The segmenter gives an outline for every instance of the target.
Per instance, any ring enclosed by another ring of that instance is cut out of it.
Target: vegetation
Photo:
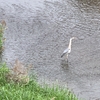
[[[3,44],[4,40],[3,35],[4,31],[6,28],[6,23],[3,19],[0,24],[0,52],[2,52],[3,48]]]
[[[46,85],[45,86],[41,86],[37,83],[35,79],[31,79],[25,84],[22,83],[21,80],[16,82],[17,81],[12,79],[14,78],[10,78],[13,80],[8,81],[9,79],[9,73],[11,73],[13,75],[11,70],[13,69],[8,69],[8,67],[6,67],[6,64],[1,64],[0,67],[0,100],[78,100],[74,94],[72,94],[69,90],[65,89],[63,89],[59,87],[58,86],[54,87],[51,88]],[[15,65],[17,65],[15,66],[22,64],[18,61],[17,60]],[[19,77],[18,75],[17,79]]]

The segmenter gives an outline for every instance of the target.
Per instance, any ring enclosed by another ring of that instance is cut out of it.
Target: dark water
[[[27,64],[33,64],[34,66],[34,72],[36,72],[38,79],[40,83],[44,82],[44,81],[49,84],[55,83],[69,88],[80,98],[82,98],[86,100],[99,100],[100,98],[100,1],[98,0],[29,0],[10,0],[12,1],[4,0],[0,0],[0,19],[2,19],[6,20],[8,29],[5,32],[4,36],[6,39],[6,41],[4,45],[5,47],[2,58],[4,62],[5,61],[10,65],[11,61],[13,64],[15,60],[18,59],[24,63]],[[69,56],[69,62],[67,63],[65,59],[60,57],[64,49],[68,46],[69,40],[69,39],[74,36],[78,38],[77,40],[73,40],[72,47],[72,51],[70,55]]]

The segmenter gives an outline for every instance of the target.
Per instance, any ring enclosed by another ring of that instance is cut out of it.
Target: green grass
[[[4,39],[3,36],[4,31],[5,29],[1,23],[0,24],[0,52],[2,52]]]
[[[13,82],[7,82],[6,76],[9,71],[9,70],[6,66],[6,64],[1,64],[0,67],[0,100],[78,100],[75,95],[71,93],[68,89],[63,89],[57,86],[53,87],[48,87],[47,85],[41,86],[35,81],[37,80],[33,80],[35,79],[28,81],[30,82],[26,84],[22,84],[18,83],[16,84]],[[52,98],[56,97],[55,98],[55,99]]]

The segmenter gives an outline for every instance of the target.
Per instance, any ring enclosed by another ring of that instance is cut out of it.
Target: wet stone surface
[[[0,20],[4,19],[7,23],[8,28],[5,32],[4,36],[6,39],[4,46],[5,46],[5,49],[2,55],[2,60],[7,62],[10,67],[10,63],[14,63],[15,60],[18,59],[24,63],[27,64],[33,64],[34,66],[34,71],[37,75],[38,77],[38,81],[41,83],[45,81],[45,82],[49,84],[56,83],[60,84],[62,86],[66,86],[74,92],[78,97],[78,98],[82,98],[86,100],[99,100],[100,98],[100,4],[99,0],[70,0],[72,1],[66,0],[22,0],[15,0],[9,1],[5,0],[0,0]],[[69,41],[69,39],[74,36],[78,38],[77,40],[73,40],[72,45],[72,51],[70,55],[69,54],[68,64],[66,61],[65,57],[61,58],[62,53],[68,45]]]

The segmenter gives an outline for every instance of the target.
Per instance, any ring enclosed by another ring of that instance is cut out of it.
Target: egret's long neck
[[[69,44],[68,48],[71,49],[72,41],[72,40],[71,38]]]

